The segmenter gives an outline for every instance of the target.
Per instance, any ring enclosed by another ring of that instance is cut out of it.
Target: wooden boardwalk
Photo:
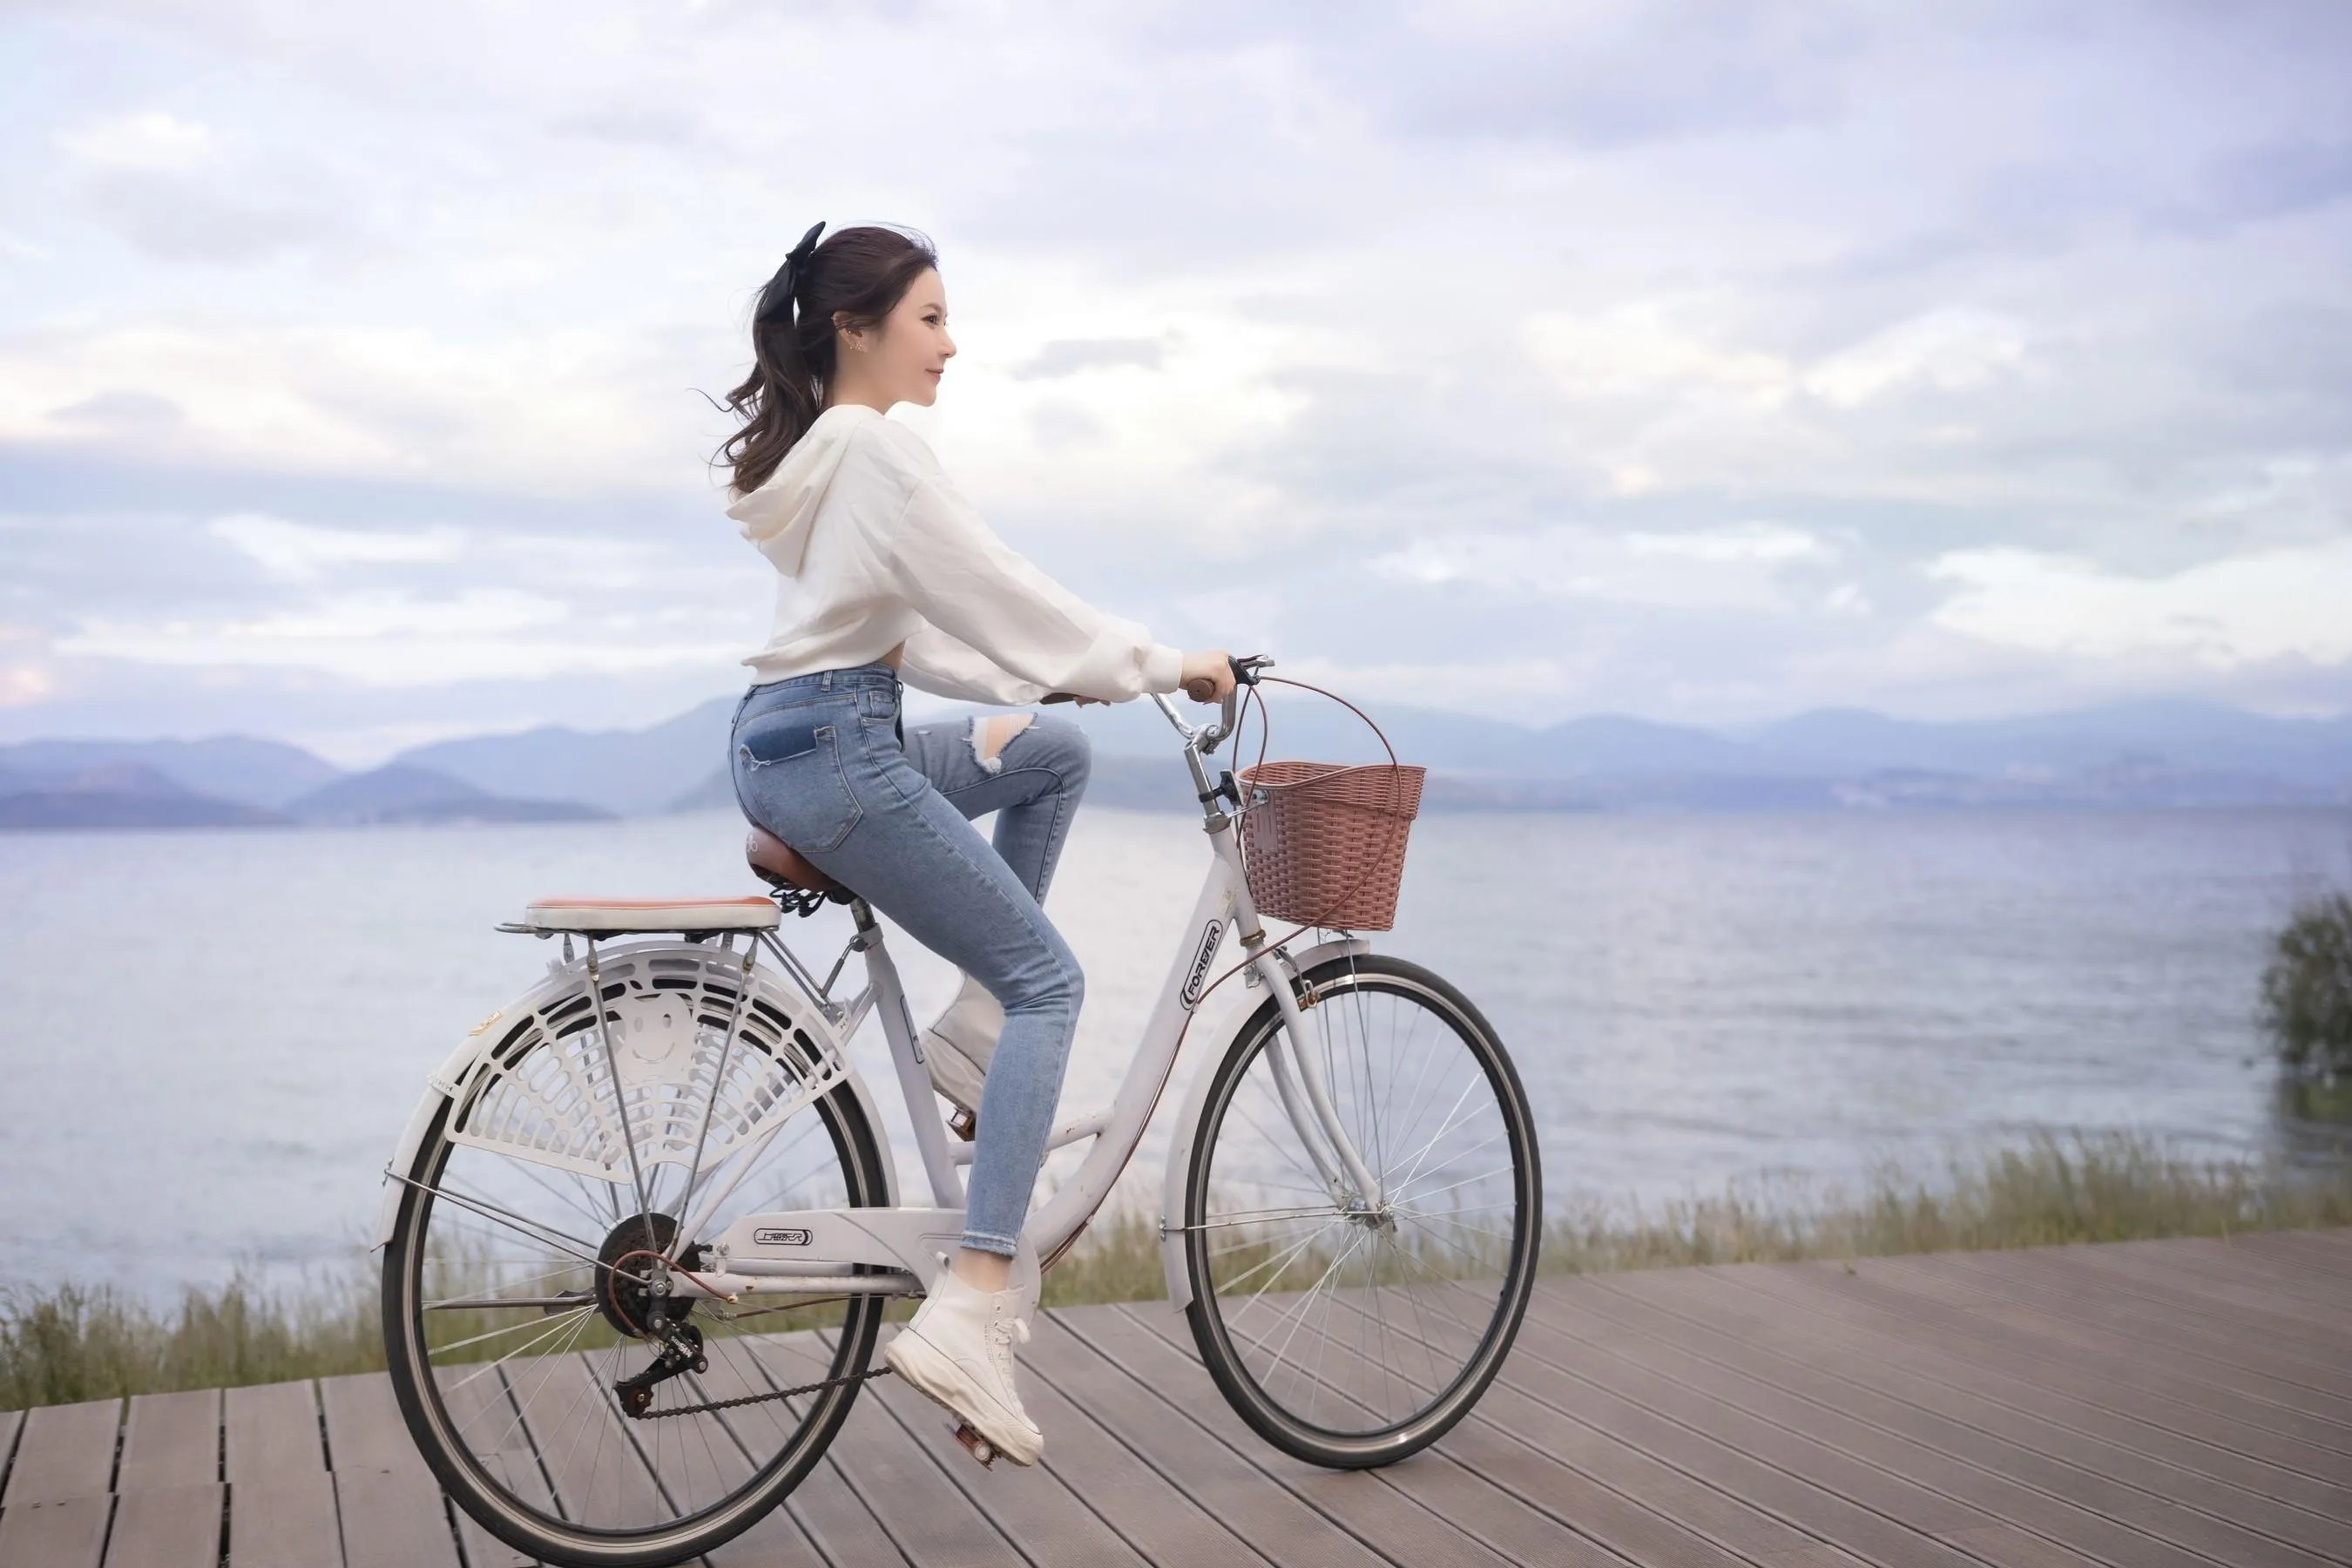
[[[1031,1407],[1049,1436],[1049,1460],[1039,1471],[981,1470],[953,1445],[935,1407],[887,1378],[871,1386],[820,1472],[761,1527],[710,1560],[719,1568],[1020,1563],[1072,1568],[1149,1564],[1644,1565],[1819,1568],[1861,1563],[1993,1568],[2309,1568],[2352,1562],[2352,1230],[1828,1264],[1675,1270],[1545,1281],[1503,1376],[1470,1419],[1435,1450],[1387,1471],[1333,1475],[1284,1460],[1241,1427],[1196,1364],[1183,1326],[1160,1306],[1070,1309],[1047,1315],[1024,1361]],[[411,1448],[383,1376],[374,1375],[0,1414],[0,1568],[476,1568],[520,1562],[450,1513]]]

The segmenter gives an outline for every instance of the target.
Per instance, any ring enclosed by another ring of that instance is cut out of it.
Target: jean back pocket
[[[813,718],[780,715],[774,722],[751,721],[738,731],[738,747],[744,763],[754,768],[782,763],[814,752],[820,733],[829,734],[832,726],[819,726]]]
[[[819,721],[819,715],[803,709],[753,715],[739,725],[734,737],[734,775],[739,801],[748,816],[799,850],[820,853],[838,847],[858,822],[863,812],[847,784],[836,725]]]

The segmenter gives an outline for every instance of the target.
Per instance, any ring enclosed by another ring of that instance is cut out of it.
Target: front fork
[[[1318,1018],[1300,1005],[1290,973],[1273,952],[1261,952],[1252,957],[1252,967],[1272,994],[1283,1020],[1282,1031],[1266,1047],[1277,1090],[1286,1112],[1328,1187],[1344,1206],[1365,1212],[1379,1210],[1383,1200],[1381,1186],[1338,1116],[1323,1068],[1323,1045]]]

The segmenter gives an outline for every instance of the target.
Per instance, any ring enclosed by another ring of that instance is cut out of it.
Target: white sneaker
[[[898,1375],[970,1426],[999,1454],[1024,1467],[1034,1465],[1043,1453],[1043,1433],[1024,1411],[1014,1388],[1013,1344],[1028,1341],[1025,1292],[1016,1289],[986,1293],[963,1281],[944,1266],[915,1317],[888,1344],[884,1359]]]
[[[925,1064],[936,1090],[964,1113],[960,1131],[973,1125],[984,1084],[984,1077],[1004,1022],[1003,1012],[992,995],[967,974],[955,999],[936,1023],[924,1031],[921,1042]]]

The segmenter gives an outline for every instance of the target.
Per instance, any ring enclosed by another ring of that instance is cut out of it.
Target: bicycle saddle
[[[840,884],[822,872],[780,838],[763,827],[754,824],[750,826],[745,846],[746,859],[753,872],[772,887],[794,889],[821,894],[843,891]]]

